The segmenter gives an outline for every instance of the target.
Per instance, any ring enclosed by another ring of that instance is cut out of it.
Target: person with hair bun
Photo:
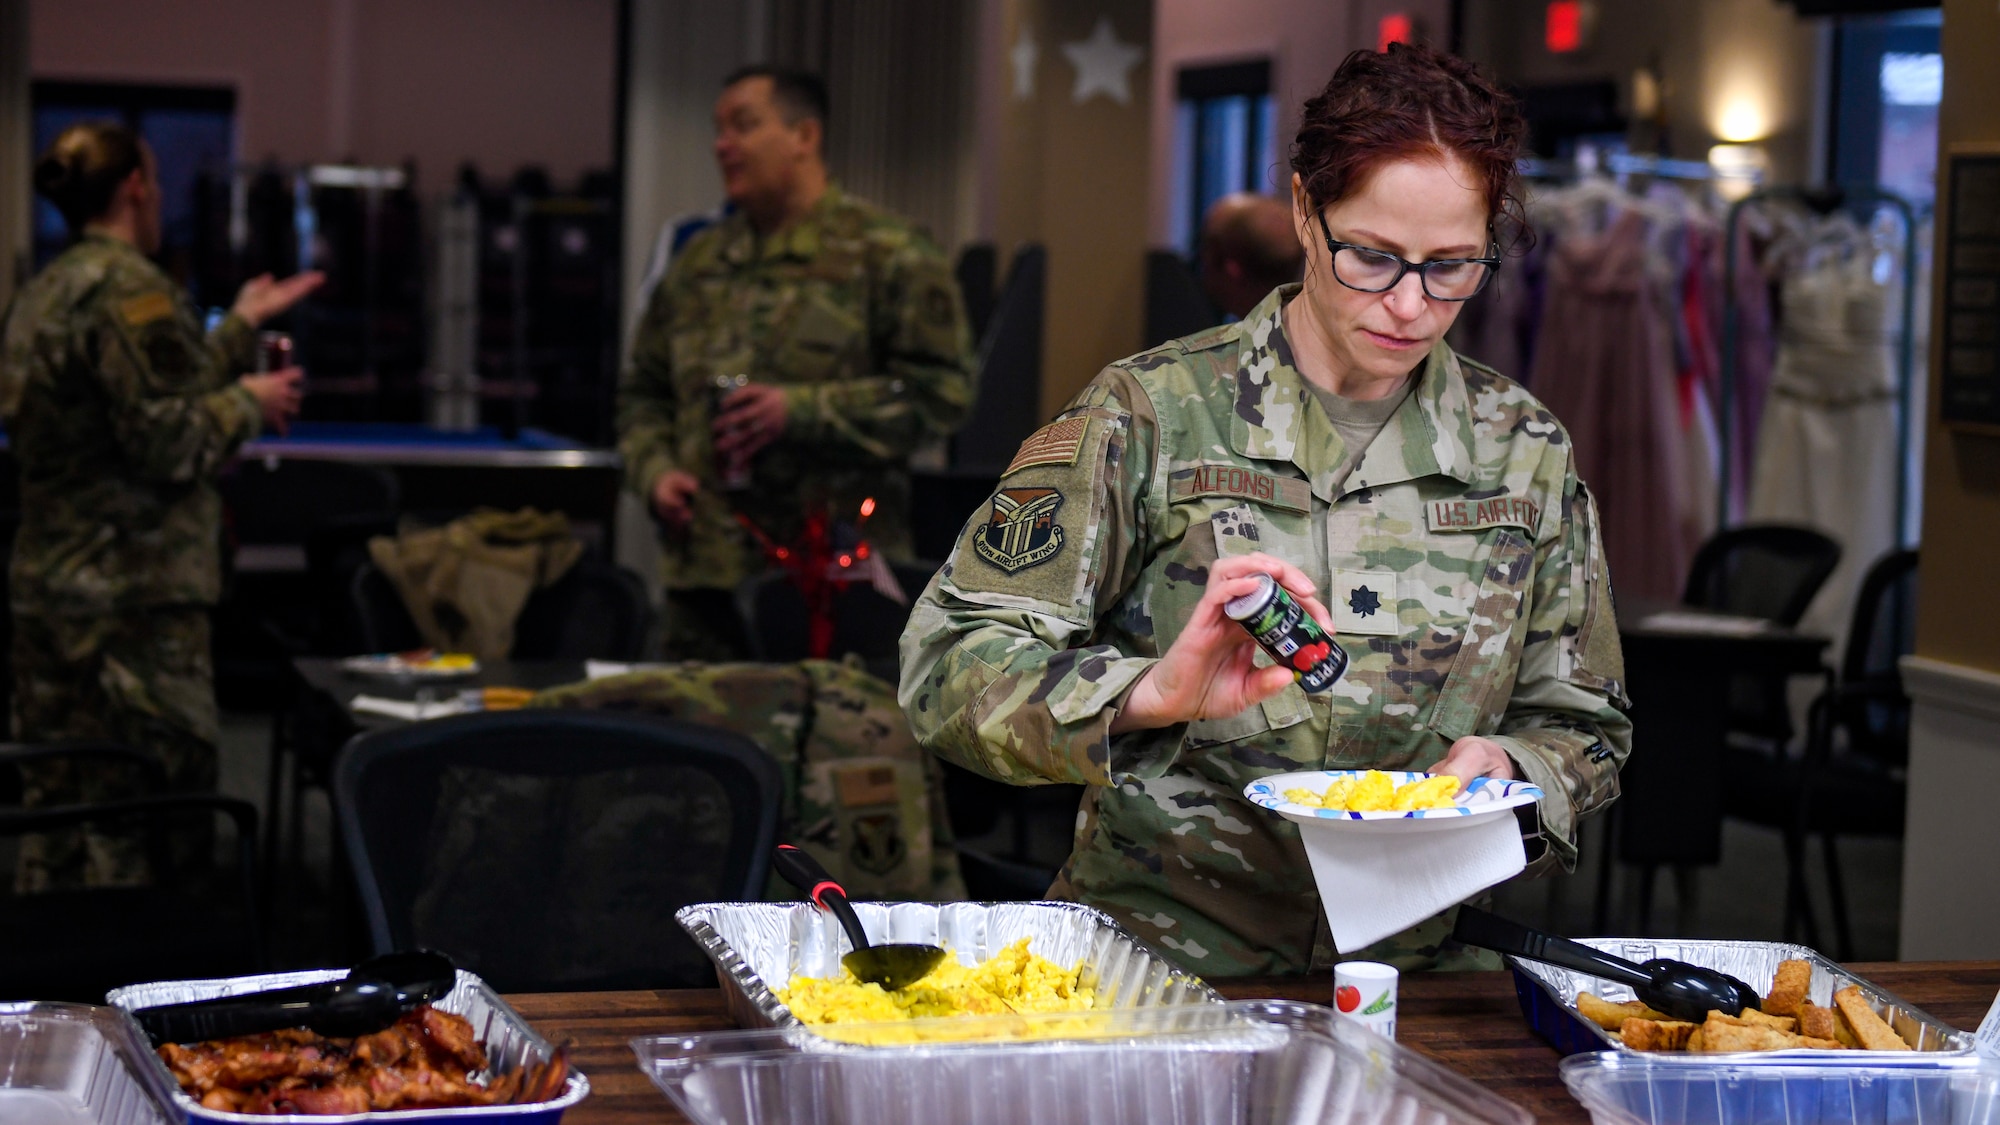
[[[1595,511],[1562,425],[1521,386],[1447,347],[1446,329],[1504,261],[1495,230],[1522,221],[1516,164],[1525,124],[1514,102],[1469,63],[1421,46],[1351,54],[1306,106],[1291,154],[1291,228],[1306,257],[1303,283],[1279,286],[1242,319],[1111,364],[1022,448],[915,609],[903,638],[900,701],[922,742],[964,767],[1011,784],[1086,784],[1071,855],[1049,893],[1095,905],[1203,977],[1301,973],[1359,955],[1413,969],[1498,964],[1448,941],[1457,907],[1365,950],[1334,950],[1317,890],[1295,827],[1241,796],[1256,777],[1299,770],[1377,768],[1532,781],[1545,795],[1522,823],[1531,874],[1575,867],[1580,819],[1613,801],[1630,743],[1620,648]],[[1225,601],[1257,590],[1269,574],[1334,633],[1350,664],[1330,689],[1309,695],[1222,612]]]
[[[152,153],[131,129],[113,123],[84,123],[62,132],[33,167],[35,189],[62,213],[75,242],[19,291],[0,324],[0,407],[19,469],[21,519],[10,574],[13,621],[14,736],[23,742],[110,741],[157,755],[172,790],[198,792],[215,787],[217,728],[207,614],[219,596],[221,513],[216,477],[243,442],[267,428],[281,432],[300,408],[300,368],[251,375],[258,326],[288,309],[322,283],[318,272],[246,282],[222,324],[204,337],[193,302],[149,258],[161,245],[161,200]],[[140,840],[91,828],[29,837],[19,853],[15,882],[18,891],[141,883],[151,877]],[[26,806],[105,801],[135,795],[136,778],[121,770],[67,762],[22,764]],[[191,833],[174,848],[192,853],[205,846],[207,833]]]

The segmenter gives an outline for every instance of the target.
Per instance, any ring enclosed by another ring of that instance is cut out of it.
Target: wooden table
[[[1569,1097],[1557,1074],[1558,1054],[1528,1029],[1519,1012],[1510,973],[1441,974],[1407,975],[1402,980],[1398,1039],[1549,1122],[1587,1122],[1583,1108]],[[637,1068],[626,1041],[640,1035],[724,1030],[729,1027],[718,990],[520,995],[508,998],[523,1015],[551,1041],[573,1040],[572,1059],[591,1077],[593,1095],[566,1115],[563,1125],[619,1125],[638,1122],[682,1122],[686,1120]],[[2000,987],[2000,962],[1860,964],[1854,971],[1943,1020],[1965,1029],[1976,1028]],[[1327,1004],[1331,998],[1331,974],[1308,977],[1223,982],[1218,989],[1231,999],[1280,998]]]

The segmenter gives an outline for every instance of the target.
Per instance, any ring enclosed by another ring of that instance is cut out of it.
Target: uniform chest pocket
[[[1478,579],[1462,614],[1439,614],[1430,627],[1427,642],[1450,650],[1449,668],[1425,724],[1448,740],[1494,730],[1506,706],[1518,674],[1523,640],[1518,626],[1532,582],[1535,557],[1534,546],[1511,528],[1498,528],[1479,533],[1480,549],[1471,560],[1469,577]]]
[[[775,359],[779,372],[788,381],[809,381],[839,377],[841,367],[848,359],[865,351],[866,334],[864,321],[856,312],[840,305],[823,292],[809,291],[800,296],[787,323],[779,329],[781,341]]]
[[[1310,516],[1295,517],[1304,527],[1295,527],[1248,504],[1221,505],[1211,512],[1208,524],[1214,537],[1216,557],[1231,557],[1260,552],[1289,561],[1311,574],[1319,568],[1311,555]],[[1189,741],[1196,743],[1229,742],[1297,725],[1312,716],[1312,708],[1302,688],[1296,682],[1274,696],[1234,716],[1200,720],[1189,724]],[[1255,659],[1260,668],[1274,663],[1260,648]]]

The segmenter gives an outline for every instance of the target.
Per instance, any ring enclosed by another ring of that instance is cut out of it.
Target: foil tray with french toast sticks
[[[1880,1065],[1931,1064],[1971,1056],[1974,1039],[1805,946],[1770,942],[1662,939],[1584,938],[1584,944],[1635,961],[1666,957],[1730,973],[1760,990],[1763,1002],[1736,1015],[1712,1011],[1702,1022],[1670,1019],[1635,1000],[1630,989],[1570,970],[1509,958],[1522,1008],[1531,1026],[1566,1054],[1609,1049],[1644,1052],[1660,1057],[1753,1062],[1810,1057],[1816,1062]]]

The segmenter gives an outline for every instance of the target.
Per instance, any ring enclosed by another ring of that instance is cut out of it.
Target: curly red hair
[[[1323,90],[1304,104],[1301,124],[1290,152],[1291,169],[1299,175],[1307,198],[1317,207],[1325,207],[1351,194],[1383,163],[1402,158],[1456,158],[1482,179],[1491,224],[1528,233],[1517,165],[1527,128],[1516,99],[1502,90],[1466,60],[1422,46],[1395,43],[1384,54],[1368,49],[1353,51],[1336,70]]]

